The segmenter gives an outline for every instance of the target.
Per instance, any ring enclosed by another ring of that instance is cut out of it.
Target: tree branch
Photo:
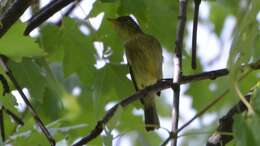
[[[227,114],[220,119],[219,120],[219,125],[216,131],[216,132],[213,133],[212,136],[209,137],[206,146],[223,146],[233,139],[233,136],[231,135],[226,135],[221,133],[230,133],[232,132],[232,128],[234,120],[233,121],[233,116],[238,113],[242,113],[242,112],[247,110],[247,108],[242,101],[238,101],[240,102],[238,103],[229,110]],[[251,101],[250,100],[252,94],[250,91],[245,97],[247,101]]]
[[[214,80],[219,77],[222,76],[228,75],[229,73],[228,69],[224,68],[226,69],[222,69],[211,71],[205,72],[197,74],[185,76],[182,76],[181,82],[182,84],[184,83],[188,83],[192,81],[198,81],[207,79]]]
[[[95,138],[100,135],[103,130],[104,127],[107,123],[112,117],[117,110],[119,106],[124,107],[128,106],[130,104],[135,101],[136,101],[141,98],[150,98],[145,96],[150,92],[156,92],[160,91],[164,89],[170,88],[177,85],[176,83],[174,84],[172,79],[164,79],[160,81],[159,81],[155,84],[138,91],[136,93],[131,96],[125,98],[118,103],[106,112],[105,116],[100,120],[97,123],[95,127],[88,135],[84,137],[74,144],[72,145],[75,146],[80,146],[89,142]],[[207,79],[215,79],[219,77],[227,75],[228,73],[227,69],[222,69],[220,70],[206,72],[190,76],[186,76],[179,82],[182,84],[188,83],[192,81],[195,81]]]
[[[80,2],[82,0],[78,0],[74,2],[67,10],[64,14],[62,18],[55,24],[58,26],[60,26],[62,23],[63,17],[69,16],[74,10]]]
[[[33,16],[30,19],[26,28],[24,32],[24,35],[28,35],[31,31],[40,25],[54,14],[72,2],[77,0],[53,0],[45,6]]]
[[[30,5],[32,1],[33,0],[15,0],[11,6],[0,16],[0,39],[9,29],[20,17],[24,12]]]
[[[1,105],[0,108],[0,131],[1,139],[4,143],[6,139],[5,140],[5,135],[4,120],[4,112],[10,116],[15,122],[17,125],[24,125],[23,121],[22,120],[22,119],[17,116],[3,105]]]
[[[10,89],[7,81],[3,75],[1,73],[0,76],[0,80],[2,84],[3,88],[3,90],[2,95],[5,96],[5,94],[10,92]]]
[[[14,113],[8,109],[6,107],[2,106],[2,109],[5,113],[6,111],[6,115],[7,114],[15,121],[17,125],[22,125],[20,126],[24,125],[24,124],[23,120]]]
[[[176,37],[175,46],[176,44],[175,51],[175,55],[173,59],[174,63],[173,82],[174,83],[178,84],[177,85],[173,87],[174,92],[173,96],[173,100],[172,119],[172,132],[176,132],[177,128],[178,130],[179,113],[179,109],[180,91],[180,82],[182,78],[182,56],[183,40],[186,22],[187,1],[188,0],[179,0],[179,13],[178,17],[179,21],[178,21]],[[176,146],[177,144],[177,139],[175,139],[172,141],[172,145]]]
[[[198,23],[199,9],[201,1],[202,0],[193,0],[195,5],[194,11],[193,26],[192,41],[192,64],[191,62],[192,69],[196,69],[197,64],[196,63],[196,58],[197,54],[196,56],[197,52],[196,54],[197,50],[197,29]]]
[[[223,98],[229,91],[229,89],[227,89],[218,97],[212,101],[205,107],[193,117],[187,122],[180,127],[176,132],[172,132],[170,133],[168,138],[165,140],[161,146],[165,146],[172,138],[177,138],[177,134],[176,133],[180,132],[182,130],[186,127],[197,118],[203,114],[210,108]],[[217,73],[219,75],[227,75],[229,73],[227,69],[219,69],[221,70],[212,71],[190,76],[187,76],[187,78],[190,78],[196,80],[194,77],[198,77],[197,79],[201,80],[204,79],[203,74],[207,76],[204,77],[207,77],[209,79],[215,79],[214,74]],[[260,60],[259,60],[254,63],[253,63],[246,65],[245,65],[241,67],[245,67],[249,66],[251,70],[256,70],[260,68]],[[242,76],[241,76],[239,80],[243,80],[242,79],[247,76],[246,75]]]
[[[0,127],[1,141],[3,141],[4,143],[5,139],[5,134],[4,121],[3,107],[4,106],[0,107]]]
[[[176,138],[178,136],[175,134],[181,131],[196,119],[206,112],[209,109],[224,97],[229,91],[229,89],[226,89],[228,90],[224,91],[221,95],[214,99],[199,112],[194,116],[187,122],[180,127],[175,133],[171,133],[168,137],[162,144],[161,146],[166,146],[166,145],[172,138]]]
[[[22,89],[13,75],[6,62],[6,57],[2,56],[0,56],[0,63],[3,69],[3,70],[9,78],[11,82],[12,82],[19,93],[26,104],[33,117],[36,122],[36,123],[40,128],[44,134],[47,138],[49,142],[52,146],[55,146],[55,141],[54,139],[49,132],[39,117],[37,113],[31,104],[22,90]]]

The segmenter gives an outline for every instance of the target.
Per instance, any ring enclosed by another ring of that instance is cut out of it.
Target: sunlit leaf
[[[61,41],[61,33],[58,27],[52,24],[48,24],[44,26],[43,26],[41,30],[40,37],[39,35],[38,41],[42,49],[44,49],[47,54],[46,56],[49,60],[54,61],[58,61],[62,60],[64,55],[64,51],[62,47],[61,48],[61,43],[64,43],[62,42]]]
[[[234,118],[233,133],[234,131],[234,138],[236,141],[236,145],[239,146],[246,146],[257,145],[252,132],[249,127],[247,122],[250,122],[245,120],[247,119],[244,118],[240,115],[236,115]]]
[[[25,24],[24,24],[19,21],[0,39],[0,53],[7,56],[8,57],[15,61],[19,61],[20,62],[23,57],[33,57],[42,56],[45,54],[43,50],[39,48],[39,47],[33,38],[32,38],[28,36],[23,36],[23,32],[25,28]]]

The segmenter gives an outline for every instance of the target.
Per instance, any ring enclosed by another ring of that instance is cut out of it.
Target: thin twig
[[[22,125],[24,124],[22,120],[12,112],[3,105],[0,107],[0,130],[1,138],[3,139],[1,139],[4,143],[6,139],[5,138],[5,134],[4,119],[4,113],[8,114],[16,123],[18,125]]]
[[[180,127],[177,131],[179,132],[181,131],[186,127],[192,122],[203,114],[214,105],[224,97],[229,91],[229,89],[228,89],[224,91],[221,95],[214,99],[199,112],[187,122]]]
[[[25,109],[20,115],[20,119],[23,120],[28,112],[28,108],[26,106]],[[16,124],[12,129],[10,133],[10,135],[14,135],[17,131],[17,128],[20,126]],[[9,136],[9,138],[10,138],[10,137]]]
[[[178,21],[176,37],[175,45],[175,55],[173,59],[174,62],[173,83],[176,83],[177,85],[173,87],[174,92],[173,96],[173,100],[172,119],[172,132],[175,133],[178,128],[179,114],[179,110],[180,90],[180,82],[182,78],[182,56],[183,40],[186,22],[187,1],[188,0],[179,0],[179,8]],[[172,141],[172,145],[176,146],[177,144],[177,138]]]
[[[196,69],[196,65],[197,67],[196,63],[197,45],[197,31],[198,21],[199,9],[201,1],[202,0],[194,0],[195,7],[194,10],[193,27],[192,42],[192,66],[191,64],[192,68],[192,69]]]
[[[191,80],[194,81],[198,81],[206,79],[210,79],[212,80],[216,79],[216,77],[228,75],[229,73],[228,69],[220,69],[218,70],[210,71],[197,74],[186,76],[182,76],[181,84],[182,83],[191,82]]]
[[[137,92],[131,96],[127,97],[114,106],[109,110],[106,113],[102,119],[98,121],[95,127],[87,136],[83,137],[80,141],[76,142],[73,146],[80,146],[89,142],[95,138],[99,135],[100,135],[103,130],[104,127],[107,123],[112,117],[116,111],[119,106],[124,107],[128,106],[131,103],[141,98],[147,98],[145,95],[150,92],[156,92],[160,91],[164,89],[171,88],[171,87],[177,85],[172,83],[173,80],[171,79],[163,79],[155,84],[147,87]],[[184,80],[182,81],[181,79],[180,83],[184,83],[182,84],[188,83],[192,81],[208,79],[214,79],[223,76],[227,75],[228,71],[227,73],[226,69],[222,69],[222,70],[213,71],[199,74],[190,76],[185,76]]]
[[[0,80],[2,84],[3,88],[2,96],[3,95],[4,96],[8,93],[10,92],[10,88],[8,84],[8,82],[2,74],[0,74]]]
[[[23,120],[14,113],[5,107],[3,105],[3,111],[7,113],[5,114],[7,114],[15,121],[17,125],[22,125],[20,126],[24,125],[24,124]]]
[[[128,105],[137,100],[141,98],[150,98],[148,97],[144,96],[150,92],[156,92],[169,88],[171,88],[177,85],[176,82],[174,85],[173,80],[174,79],[164,79],[160,81],[159,81],[155,84],[147,87],[141,90],[140,90],[131,96],[125,98],[115,105],[109,110],[106,113],[102,119],[98,121],[95,127],[88,135],[84,137],[74,144],[72,145],[75,146],[80,146],[86,144],[95,138],[100,135],[103,130],[104,127],[107,123],[112,117],[115,113],[117,109],[119,106],[124,107],[128,106]],[[180,82],[178,83],[182,84],[189,83],[193,81],[196,81],[208,79],[213,80],[219,77],[225,76],[229,73],[227,69],[219,69],[221,70],[210,71],[188,76],[184,76]],[[167,144],[172,138],[177,136],[174,132],[170,132],[171,137],[166,139],[165,143]],[[182,126],[183,128],[189,124],[187,124]],[[188,122],[191,123],[192,121]]]
[[[223,134],[226,133],[232,133],[232,128],[234,120],[233,121],[233,116],[238,113],[241,113],[247,110],[247,108],[244,103],[240,100],[239,103],[238,103],[229,110],[226,115],[219,119],[219,125],[216,131],[216,132],[213,133],[212,136],[209,137],[206,146],[218,146],[227,144],[227,143],[233,139],[233,136],[231,135]],[[245,94],[245,98],[247,101],[251,101],[250,100],[252,93],[253,92],[249,92],[246,96]]]
[[[4,122],[4,118],[3,107],[0,107],[0,130],[1,134],[0,132],[1,136],[1,139],[4,143],[5,139],[5,133]]]
[[[63,17],[66,17],[70,15],[74,10],[77,6],[77,4],[78,6],[81,0],[78,0],[74,2],[67,10],[64,14],[62,18],[55,24],[58,26],[60,26],[62,23]]]
[[[214,105],[221,99],[230,91],[228,90],[225,91],[219,96],[213,100],[207,105],[199,112],[194,116],[187,122],[180,127],[176,132],[177,133],[184,129],[186,127],[196,119],[206,112],[206,111]],[[167,139],[160,145],[162,146],[166,146],[166,145],[172,138],[176,138],[176,135],[174,134],[170,134],[172,135],[169,135]]]
[[[198,113],[192,118],[187,122],[180,127],[177,131],[178,132],[172,132],[170,133],[168,138],[163,142],[161,146],[165,146],[170,140],[175,138],[178,137],[176,133],[180,132],[182,130],[186,127],[197,118],[203,114],[210,108],[223,98],[229,91],[229,89],[227,89],[222,93],[223,94],[212,101]],[[260,60],[259,60],[254,63],[253,63],[246,65],[245,65],[241,67],[245,67],[249,66],[251,70],[251,71],[247,72],[247,73],[240,77],[238,81],[240,81],[245,78],[252,70],[258,70],[260,66]],[[218,70],[218,73],[223,73],[224,75],[228,74],[228,70],[226,69],[225,69]],[[203,77],[201,76],[203,73],[199,75],[194,75],[193,77],[195,76],[199,78],[197,79],[203,79]],[[211,73],[216,72],[214,71],[211,72],[207,72],[206,74],[208,78],[210,74]],[[214,76],[210,76],[213,77],[210,79],[214,79]]]
[[[35,14],[35,15],[31,17],[29,21],[25,31],[24,30],[24,35],[28,35],[31,31],[40,25],[54,14],[72,2],[77,0],[54,0],[52,1],[41,9],[41,10],[36,13]]]
[[[4,71],[9,78],[11,82],[12,82],[19,93],[26,104],[28,108],[36,122],[36,123],[40,128],[44,134],[47,138],[49,142],[52,146],[55,146],[55,141],[54,139],[49,132],[39,117],[37,113],[31,104],[22,90],[22,89],[13,75],[6,62],[5,57],[1,56],[0,59],[0,63]]]

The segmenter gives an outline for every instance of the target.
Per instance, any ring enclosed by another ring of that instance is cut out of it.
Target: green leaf
[[[104,3],[109,2],[114,2],[118,0],[99,0]]]
[[[231,70],[230,75],[231,75],[231,79],[234,81],[237,79],[240,72],[239,71],[241,67],[241,65],[246,64],[248,63],[251,55],[251,54],[247,52],[255,52],[252,50],[257,49],[253,46],[255,46],[255,42],[258,32],[258,24],[256,18],[257,15],[259,10],[258,9],[260,6],[259,1],[257,4],[257,0],[253,0],[252,3],[252,7],[248,6],[248,10],[245,14],[243,18],[238,23],[237,29],[235,30],[235,34],[234,39],[232,43],[231,50],[228,62],[229,68]]]
[[[252,105],[255,111],[259,116],[260,114],[260,85],[257,85],[256,89],[253,91],[253,94],[251,98],[252,98],[251,101],[252,101]]]
[[[192,103],[193,107],[198,110],[202,109],[210,100],[216,96],[216,95],[213,94],[212,91],[209,90],[211,81],[201,81],[199,82],[195,82],[191,83],[189,88],[186,93],[187,95],[191,95],[193,100]]]
[[[1,95],[0,98],[0,106],[3,105],[8,108],[13,108],[16,104],[17,106],[16,98],[11,94],[7,94],[4,96]]]
[[[25,58],[19,63],[13,62],[9,62],[9,65],[16,79],[22,88],[28,88],[30,94],[33,101],[43,102],[42,101],[43,93],[47,84],[44,76],[44,72],[39,65],[35,62],[36,60]]]
[[[41,56],[45,55],[44,51],[41,49],[39,47],[35,42],[34,39],[28,36],[23,36],[23,32],[25,28],[25,24],[24,24],[19,21],[12,26],[12,27],[0,40],[0,54],[6,55],[8,57],[17,62],[19,62],[21,61],[23,57],[34,57]]]
[[[146,5],[145,0],[120,0],[120,6],[118,8],[118,13],[120,16],[133,14],[134,15],[138,18],[143,20],[146,19]]]
[[[114,1],[114,3],[103,3],[99,0],[97,0],[93,5],[93,7],[89,15],[89,17],[95,17],[101,13],[104,12],[106,13],[104,14],[110,17],[115,17],[116,15],[117,10],[118,6],[119,5],[118,0]]]
[[[249,127],[247,122],[245,118],[244,118],[240,115],[236,115],[234,118],[234,123],[233,128],[234,138],[236,142],[236,145],[239,146],[255,146],[257,145],[252,132]]]
[[[43,96],[41,103],[37,104],[37,109],[41,115],[43,115],[52,121],[52,120],[56,120],[60,117],[63,112],[64,109],[60,98],[62,97],[56,96],[58,95],[54,93],[49,87],[44,91]]]
[[[260,33],[258,30],[258,33],[255,39],[254,43],[255,45],[253,51],[251,53],[252,57],[253,55],[253,60],[256,61],[260,60]]]
[[[38,39],[38,41],[42,49],[44,49],[47,54],[46,58],[47,57],[50,61],[58,61],[62,60],[64,55],[64,51],[61,45],[63,43],[61,39],[61,34],[60,29],[56,26],[52,24],[46,24],[48,25],[44,25],[41,29],[40,35]]]
[[[92,84],[93,85],[92,87],[93,91],[92,91],[94,99],[96,100],[98,104],[97,106],[104,106],[104,104],[110,102],[108,101],[118,100],[130,95],[133,93],[133,86],[131,82],[127,79],[126,74],[128,73],[128,69],[127,65],[123,65],[119,64],[118,65],[114,64],[107,64],[107,65],[99,70],[95,73],[98,78],[96,78]]]
[[[260,118],[259,113],[258,115],[254,115],[252,118],[252,119],[251,123],[247,124],[249,125],[252,132],[255,140],[257,144],[260,144],[259,134],[260,128],[259,124],[260,126]]]
[[[74,20],[65,18],[67,19],[64,20],[64,24],[61,30],[62,34],[61,41],[61,46],[64,50],[64,60],[63,58],[64,73],[65,77],[73,73],[77,73],[83,80],[91,80],[94,74],[93,75],[95,68],[94,70],[95,56],[95,51],[91,42],[88,36],[84,36],[80,31],[77,24],[76,24]]]
[[[110,57],[110,61],[113,62],[119,62],[123,60],[123,56],[124,48],[122,41],[120,41],[120,39],[117,35],[112,25],[108,20],[107,22],[107,16],[105,16],[102,21],[100,28],[94,36],[96,41],[100,41],[104,43],[105,51],[110,47],[112,48],[112,56]],[[112,31],[107,31],[110,30]]]
[[[215,30],[219,37],[221,32],[221,31],[224,24],[225,19],[228,15],[230,12],[230,10],[226,7],[222,5],[221,4],[216,2],[212,2],[211,4],[211,8],[210,19],[213,23],[215,27]]]
[[[147,15],[144,17],[148,19],[140,18],[137,14],[137,18],[144,32],[152,35],[157,38],[160,42],[162,46],[171,51],[173,51],[173,49],[172,48],[175,40],[176,30],[178,10],[178,3],[173,2],[170,0],[163,0],[157,1],[145,0],[145,6],[146,14]]]

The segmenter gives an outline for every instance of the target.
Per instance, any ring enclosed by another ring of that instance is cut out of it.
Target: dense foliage
[[[108,108],[122,98],[132,95],[135,91],[131,81],[127,78],[128,68],[123,59],[123,47],[107,18],[131,14],[135,16],[143,30],[159,39],[168,57],[173,53],[176,34],[178,10],[178,1],[169,0],[96,0],[86,19],[81,19],[76,17],[64,18],[60,27],[50,22],[42,25],[39,29],[39,33],[36,37],[22,36],[26,23],[18,22],[0,39],[0,53],[9,57],[8,63],[16,78],[23,88],[28,89],[31,101],[42,119],[54,136],[60,146],[71,145],[78,138],[84,136],[93,129],[97,121],[102,118]],[[231,91],[217,104],[206,112],[213,116],[210,123],[204,122],[204,116],[198,119],[196,128],[188,128],[181,139],[181,145],[205,145],[208,137],[212,134],[217,126],[217,120],[224,115],[234,105],[240,100],[234,86],[238,85],[242,94],[247,94],[252,88],[253,94],[251,103],[256,113],[250,115],[244,114],[236,115],[232,133],[227,133],[233,135],[235,140],[229,145],[251,146],[260,144],[259,133],[260,125],[260,97],[259,82],[260,72],[243,66],[260,60],[260,22],[259,18],[260,0],[217,0],[215,1],[203,1],[201,7],[209,8],[208,17],[199,19],[201,25],[205,25],[219,41],[225,41],[224,29],[233,29],[232,34],[230,45],[231,50],[228,56],[227,66],[222,66],[221,68],[229,67],[230,75],[214,80],[208,80],[193,82],[185,86],[184,95],[188,95],[192,102],[192,107],[196,112],[200,110],[211,100],[222,94],[227,88]],[[154,132],[147,133],[144,128],[143,121],[143,114],[138,114],[141,103],[137,102],[119,111],[106,127],[105,132],[88,145],[112,145],[112,141],[120,144],[121,139],[126,138],[134,145],[160,145],[165,138]],[[6,115],[5,124],[7,139],[12,145],[23,146],[27,145],[40,146],[49,145],[47,140],[36,127],[33,119],[28,110],[19,111],[14,107],[17,103],[13,95],[9,94],[0,97],[0,103],[24,119],[25,125],[14,130],[15,124]],[[185,40],[183,55],[183,75],[189,75],[202,72],[210,65],[201,62],[204,56],[198,56],[199,68],[193,72],[190,66],[190,41]],[[169,120],[171,116],[171,102],[172,96],[167,93],[157,100],[157,108],[161,119]],[[96,16],[102,17],[101,24],[97,30],[88,20]],[[193,10],[193,3],[189,0],[187,23],[192,22]],[[224,26],[231,17],[236,22],[234,28]],[[225,46],[220,46],[219,51],[222,56],[228,54],[221,54]],[[185,34],[186,39],[190,34],[187,27]],[[171,64],[172,59],[165,59],[165,63]],[[172,68],[164,68],[166,72],[172,72]],[[179,115],[185,119],[192,118],[185,115]],[[11,82],[9,82],[10,89],[15,90]],[[162,128],[160,128],[160,133],[168,133]],[[210,45],[205,53],[211,53]],[[162,127],[170,127],[166,125],[162,123]],[[84,10],[84,5],[79,6]],[[0,87],[0,93],[4,90]]]

